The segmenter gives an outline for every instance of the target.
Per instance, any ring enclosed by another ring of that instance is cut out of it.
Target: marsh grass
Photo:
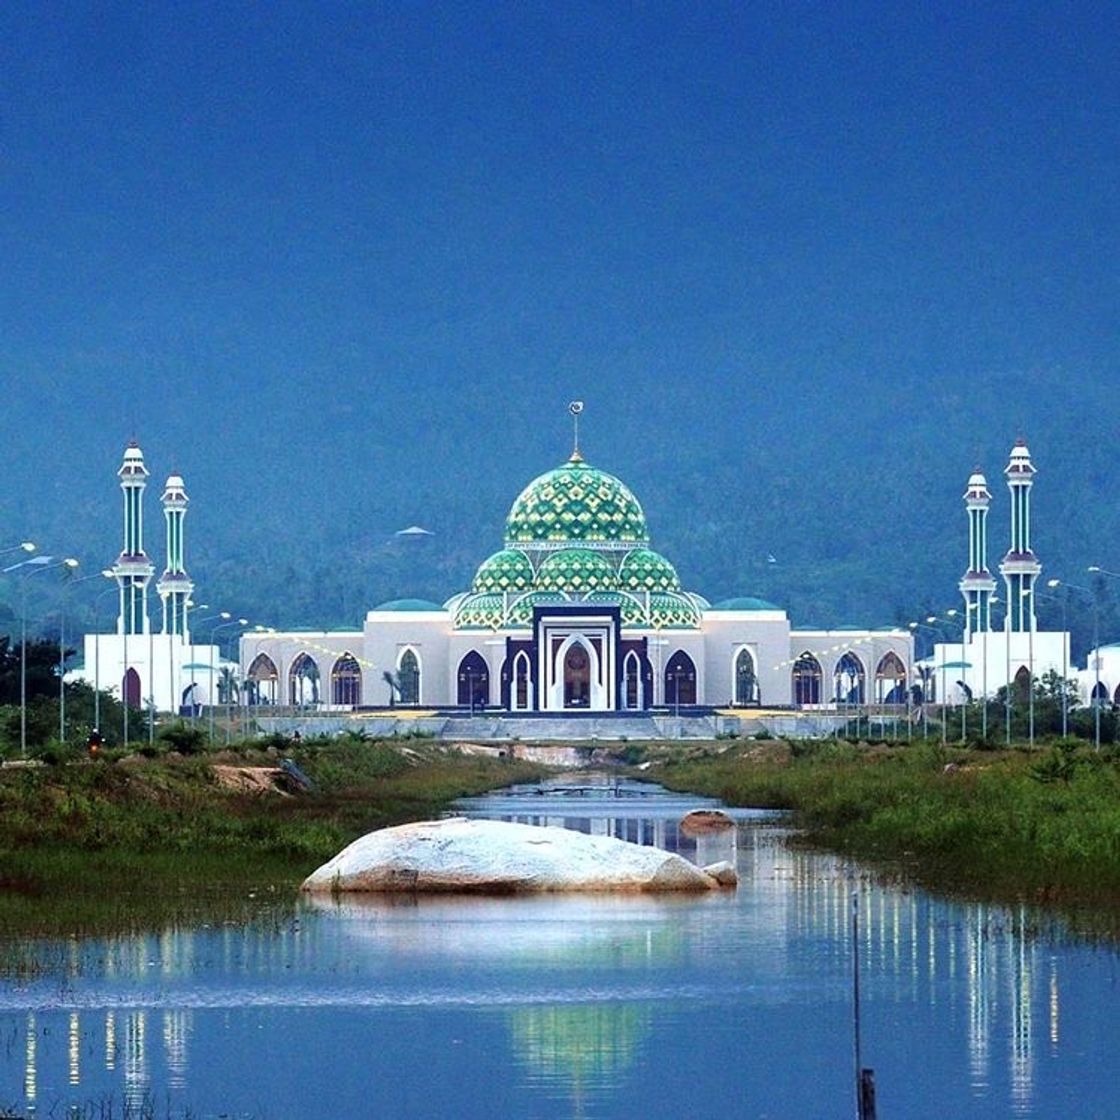
[[[1120,766],[1112,753],[1099,754],[1081,745],[1062,743],[1037,751],[971,751],[922,745],[899,747],[807,742],[762,754],[743,751],[682,760],[649,770],[649,776],[675,789],[715,795],[734,805],[790,809],[807,842],[894,867],[931,888],[995,899],[1101,906],[1120,910]]]
[[[63,934],[144,929],[179,920],[242,921],[272,899],[290,901],[300,880],[357,836],[377,828],[438,815],[456,798],[538,776],[542,770],[527,763],[459,755],[434,745],[399,747],[388,743],[345,739],[288,745],[287,753],[314,782],[312,791],[291,795],[234,793],[218,782],[211,764],[274,765],[278,756],[253,743],[237,751],[183,757],[172,751],[153,758],[121,757],[38,768],[0,770],[0,934]]]

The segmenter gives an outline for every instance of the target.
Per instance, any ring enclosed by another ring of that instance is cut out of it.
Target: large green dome
[[[507,545],[543,545],[566,542],[593,542],[610,546],[642,545],[649,542],[644,514],[635,496],[619,479],[584,462],[577,452],[568,462],[532,481],[515,500],[507,518],[505,538]]]

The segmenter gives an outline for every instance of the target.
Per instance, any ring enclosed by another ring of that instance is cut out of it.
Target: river
[[[1065,938],[1056,923],[1040,923],[1025,911],[965,904],[882,883],[842,860],[789,847],[781,821],[772,814],[736,810],[734,831],[692,841],[677,828],[685,811],[716,803],[627,782],[593,779],[593,789],[571,776],[462,803],[464,814],[576,827],[677,850],[700,863],[733,857],[741,874],[738,890],[701,897],[569,897],[372,900],[268,906],[248,925],[168,929],[158,934],[21,945],[22,970],[0,985],[0,1117],[138,1116],[277,1120],[317,1118],[604,1118],[710,1116],[805,1120],[854,1116],[852,914],[858,914],[862,1065],[875,1070],[879,1118],[1120,1117],[1111,1061],[1119,1046],[1116,951]]]

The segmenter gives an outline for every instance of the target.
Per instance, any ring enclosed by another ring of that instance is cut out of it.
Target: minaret
[[[189,502],[182,477],[174,473],[167,479],[161,500],[166,524],[166,569],[156,585],[163,605],[163,632],[186,638],[188,634],[187,621],[187,604],[194,587],[184,567],[184,522]]]
[[[124,498],[124,546],[112,570],[119,586],[119,600],[118,633],[128,635],[148,633],[147,590],[155,569],[144,552],[142,498],[148,475],[140,448],[133,441],[126,450],[118,475]]]
[[[990,602],[997,583],[987,568],[987,521],[991,497],[985,477],[978,466],[968,480],[966,491],[963,497],[966,504],[969,530],[968,565],[959,585],[965,603],[966,631],[969,638],[975,633],[990,630]]]
[[[1042,568],[1030,548],[1030,493],[1035,472],[1025,440],[1020,439],[1015,444],[1005,471],[1011,496],[1011,539],[1010,548],[999,567],[1005,581],[1007,594],[1007,611],[1005,629],[1009,632],[1031,632],[1035,631],[1034,584]]]

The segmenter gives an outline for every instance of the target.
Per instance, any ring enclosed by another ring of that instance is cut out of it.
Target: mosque
[[[969,478],[964,497],[968,528],[968,563],[959,585],[964,607],[926,621],[960,625],[961,641],[935,643],[931,657],[915,662],[912,643],[923,624],[881,629],[794,629],[784,609],[746,595],[713,603],[683,586],[671,561],[654,549],[643,509],[634,493],[616,476],[588,463],[579,450],[577,429],[572,454],[565,462],[529,482],[508,509],[501,548],[480,563],[469,588],[441,603],[399,598],[370,609],[359,629],[330,631],[280,630],[258,626],[241,634],[238,664],[224,661],[216,644],[195,645],[190,632],[193,585],[185,566],[185,520],[189,502],[182,476],[172,472],[162,490],[167,565],[158,580],[144,545],[143,497],[149,476],[140,447],[130,443],[118,472],[123,500],[123,547],[110,571],[119,602],[115,633],[85,635],[85,666],[71,675],[115,692],[135,707],[182,711],[219,702],[344,713],[367,709],[454,710],[496,714],[695,712],[730,709],[789,708],[826,711],[864,704],[911,706],[924,700],[953,703],[993,695],[1005,682],[1055,673],[1079,680],[1084,701],[1120,698],[1120,647],[1103,646],[1091,655],[1092,671],[1071,668],[1068,633],[1038,630],[1035,607],[1041,566],[1032,549],[1030,501],[1036,470],[1025,442],[1017,441],[1004,472],[1011,497],[1010,545],[999,566],[1005,597],[1001,602],[988,563],[987,521],[992,496],[979,469]],[[212,633],[248,624],[224,613],[204,615]],[[163,626],[156,632],[148,603],[153,587],[160,600]],[[1003,607],[1002,628],[993,628],[993,607]]]
[[[618,477],[586,462],[578,448],[578,432],[569,460],[532,480],[514,500],[505,521],[503,546],[480,563],[470,587],[441,604],[403,597],[370,609],[360,630],[322,632],[258,630],[241,637],[242,702],[334,710],[388,706],[516,713],[636,712],[797,706],[828,708],[846,704],[905,703],[913,636],[907,629],[794,630],[784,610],[759,598],[741,597],[714,603],[683,587],[672,562],[653,548],[645,514],[636,496]]]

